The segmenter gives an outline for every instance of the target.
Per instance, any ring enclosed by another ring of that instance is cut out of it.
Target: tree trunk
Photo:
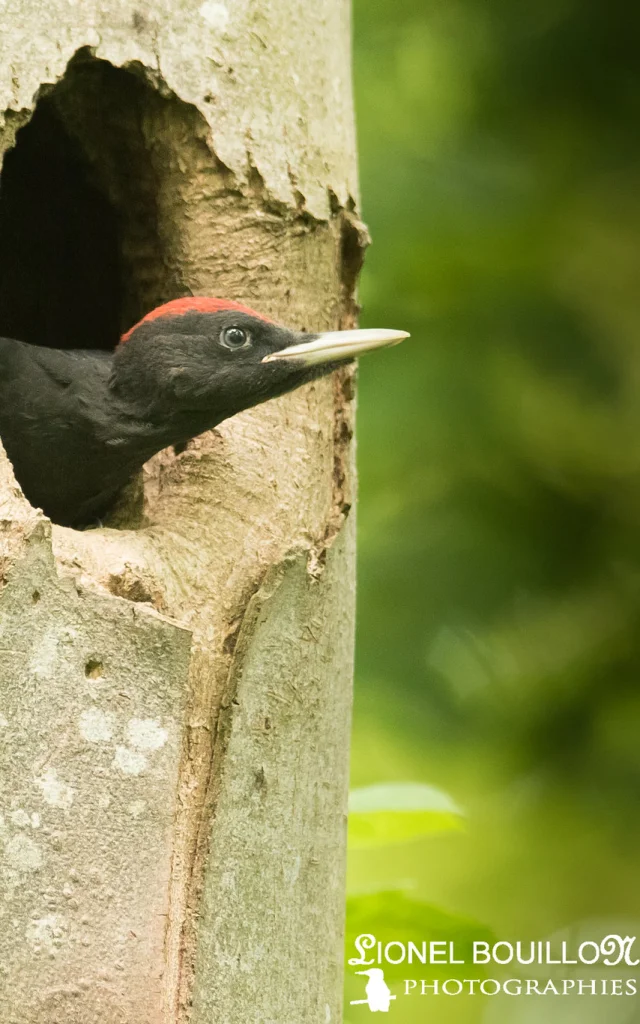
[[[163,452],[145,468],[141,500],[125,502],[111,525],[82,532],[59,527],[25,501],[4,455],[0,462],[0,1001],[4,1024],[175,1024],[189,1020],[196,1024],[325,1024],[340,1021],[344,850],[353,624],[353,563],[351,375],[348,369],[242,415],[190,443],[183,453]],[[54,1],[3,7],[0,55],[0,334],[59,344],[107,345],[152,305],[187,293],[229,296],[297,329],[350,326],[365,234],[355,215],[355,164],[350,84],[349,17],[346,0],[167,1],[162,5]]]

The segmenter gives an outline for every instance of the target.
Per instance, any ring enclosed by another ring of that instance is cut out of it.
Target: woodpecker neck
[[[163,379],[159,372],[155,382],[147,375],[141,380],[120,372],[119,360],[114,357],[112,374],[108,386],[107,402],[110,438],[107,443],[114,446],[117,438],[122,448],[128,448],[133,452],[144,452],[145,459],[166,447],[182,444],[215,426],[224,419],[234,414],[236,410],[186,408],[176,403],[174,380],[170,375]]]

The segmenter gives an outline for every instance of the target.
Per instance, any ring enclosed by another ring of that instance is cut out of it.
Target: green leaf
[[[388,942],[415,943],[438,941],[454,942],[456,959],[465,960],[467,966],[456,967],[450,964],[423,966],[419,964],[415,969],[415,976],[438,975],[453,977],[460,970],[467,970],[473,955],[474,940],[495,941],[493,934],[486,926],[474,920],[452,914],[400,891],[387,891],[352,897],[347,900],[346,934],[346,959],[348,972],[359,970],[360,966],[348,964],[350,959],[359,956],[354,942],[358,936],[373,935],[383,948]],[[394,964],[384,961],[383,968],[390,979],[407,977],[407,964]],[[368,955],[374,957],[375,950]]]
[[[419,783],[388,783],[352,790],[349,801],[349,824],[348,841],[351,849],[360,849],[410,841],[426,835],[462,828],[463,813],[448,795],[435,787]]]

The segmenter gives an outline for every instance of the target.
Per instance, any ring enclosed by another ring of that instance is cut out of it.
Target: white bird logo
[[[369,979],[365,987],[366,999],[358,1000],[352,1000],[349,1005],[358,1005],[367,1004],[369,1008],[372,1012],[389,1012],[390,1001],[397,997],[391,993],[384,979],[384,973],[382,969],[378,968],[373,968],[365,971],[355,972],[360,975],[366,975]]]

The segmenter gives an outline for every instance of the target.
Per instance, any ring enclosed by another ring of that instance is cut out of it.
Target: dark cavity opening
[[[134,64],[119,69],[83,49],[74,56],[59,83],[41,86],[32,116],[16,133],[14,146],[5,153],[0,169],[0,336],[51,347],[112,349],[122,334],[154,306],[189,292],[177,268],[181,249],[187,145],[207,151],[202,141],[203,123],[196,110],[169,93],[163,85],[149,82],[146,69]],[[124,489],[105,522],[129,528],[141,525],[143,491],[140,478]],[[9,111],[7,118],[21,116]]]
[[[170,100],[164,98],[134,69],[124,70],[92,57],[88,51],[81,51],[72,59],[63,78],[54,86],[43,87],[30,121],[17,132],[15,147],[6,153],[0,175],[0,335],[48,346],[112,349],[122,332],[155,305],[185,291],[180,282],[166,270],[164,240],[160,237],[157,198],[161,180],[153,159],[163,158],[162,143],[154,146],[155,131]]]
[[[119,227],[116,211],[91,179],[91,168],[77,142],[68,134],[51,98],[40,100],[30,122],[18,132],[16,147],[6,155],[0,179],[0,335],[17,338],[28,342],[59,347],[111,347],[117,338],[122,306],[122,272],[119,245]]]
[[[103,664],[101,660],[97,658],[89,658],[85,665],[85,677],[94,679],[101,678],[103,673]]]

